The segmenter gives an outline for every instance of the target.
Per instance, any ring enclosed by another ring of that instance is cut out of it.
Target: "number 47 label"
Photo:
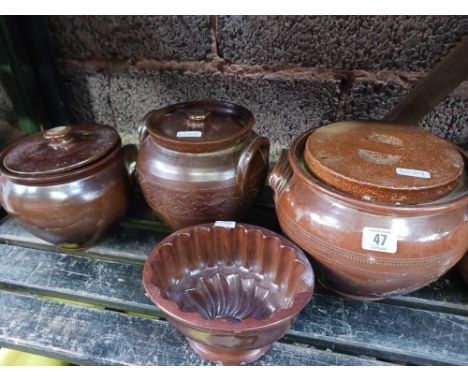
[[[397,237],[395,233],[390,230],[386,229],[375,228],[369,227],[364,227],[363,231],[362,240],[362,248],[366,250],[376,251],[389,253],[393,253],[393,254],[397,252]]]

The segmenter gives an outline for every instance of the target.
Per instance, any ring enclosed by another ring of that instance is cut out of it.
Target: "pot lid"
[[[151,135],[166,146],[177,150],[198,151],[219,148],[230,144],[249,132],[254,123],[254,118],[251,112],[242,106],[231,103],[218,101],[193,101],[172,105],[149,113],[145,120],[145,125]]]
[[[308,170],[323,181],[340,190],[369,201],[386,202],[404,204],[414,204],[432,201],[440,198],[451,192],[460,179],[464,169],[464,161],[456,146],[420,128],[408,126],[376,122],[366,122],[341,122],[322,127],[313,132],[307,140],[304,152],[304,160]]]
[[[107,154],[120,142],[120,138],[115,130],[110,126],[91,124],[87,125],[61,126],[27,136],[15,143],[4,156],[3,166],[6,170],[19,175],[46,175],[66,172],[91,163]]]

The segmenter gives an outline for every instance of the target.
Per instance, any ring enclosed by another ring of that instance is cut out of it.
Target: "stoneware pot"
[[[231,103],[211,101],[198,101],[172,105],[149,113],[145,116],[140,132],[140,147],[137,162],[137,174],[146,201],[159,218],[171,228],[176,229],[191,225],[219,220],[241,220],[246,214],[265,183],[268,167],[269,141],[253,132],[254,118],[250,111],[240,106]]]
[[[432,202],[409,205],[379,203],[356,197],[328,185],[309,171],[304,161],[304,152],[308,138],[315,132],[310,130],[294,140],[288,152],[283,152],[269,178],[269,183],[273,190],[278,219],[284,233],[311,256],[319,281],[325,286],[343,295],[361,299],[379,299],[394,295],[404,294],[420,288],[441,276],[461,259],[468,249],[468,218],[467,157],[465,152],[458,150],[465,163],[465,170],[456,186],[451,193],[442,198]]]
[[[143,283],[152,301],[160,307],[169,322],[187,337],[191,348],[204,359],[229,365],[238,365],[252,362],[261,357],[271,346],[273,342],[281,338],[297,318],[298,314],[311,299],[314,286],[314,276],[310,263],[298,247],[280,235],[260,227],[237,223],[234,228],[220,227],[217,223],[193,226],[177,231],[158,244],[150,255],[144,266]]]
[[[77,249],[91,246],[103,236],[110,226],[123,216],[129,203],[131,168],[135,166],[136,146],[128,146],[122,149],[120,137],[112,127],[88,124],[58,127],[24,137],[6,148],[0,155],[0,185],[1,203],[10,216],[36,236],[59,247],[67,249]]]

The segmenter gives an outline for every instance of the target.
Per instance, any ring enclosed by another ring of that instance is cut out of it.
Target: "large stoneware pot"
[[[269,178],[269,184],[273,188],[277,215],[283,231],[310,255],[316,265],[319,281],[327,287],[341,294],[361,299],[378,299],[413,291],[435,280],[457,263],[468,250],[468,216],[467,153],[421,129],[369,122],[342,122],[304,133],[293,142],[288,154],[284,152]]]
[[[148,113],[140,131],[141,142],[137,162],[137,174],[146,201],[161,220],[173,229],[177,229],[191,225],[219,220],[238,220],[242,219],[264,185],[268,167],[269,141],[253,132],[254,118],[251,112],[243,107],[231,103],[211,101],[199,101],[176,104]]]
[[[6,148],[0,155],[0,188],[1,202],[8,214],[37,237],[66,249],[76,249],[90,246],[100,239],[114,222],[123,216],[127,208],[129,200],[130,182],[126,164],[130,165],[131,157],[136,157],[136,149],[133,145],[122,150],[120,137],[112,127],[101,125],[76,125],[58,127],[24,137]]]

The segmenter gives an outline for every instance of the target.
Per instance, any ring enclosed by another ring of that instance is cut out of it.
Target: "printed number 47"
[[[384,246],[387,239],[387,235],[385,234],[375,234],[373,241],[377,246]]]

